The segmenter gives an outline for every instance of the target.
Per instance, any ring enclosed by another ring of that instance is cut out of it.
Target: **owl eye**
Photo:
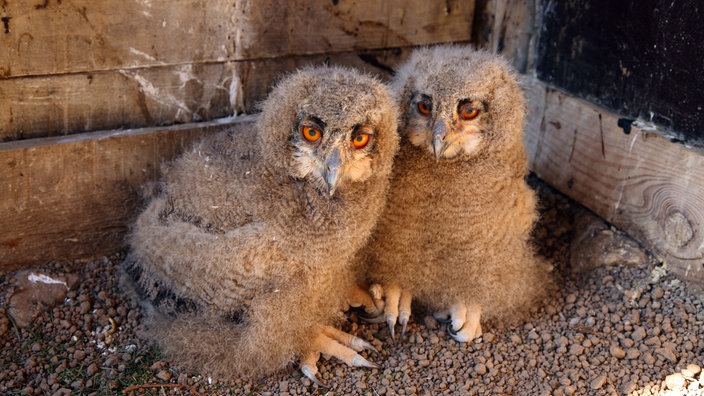
[[[431,102],[426,100],[422,100],[417,103],[417,109],[419,113],[425,116],[427,116],[431,113],[432,109],[432,104]]]
[[[352,137],[352,146],[356,149],[362,149],[367,146],[370,142],[372,138],[373,134],[373,130],[368,126],[361,126],[357,127]]]
[[[461,119],[466,120],[471,120],[475,118],[480,114],[481,110],[475,106],[470,102],[462,102],[458,107],[458,114]]]
[[[367,146],[371,139],[370,135],[366,133],[361,133],[357,135],[352,139],[352,145],[357,149],[361,149]]]
[[[322,134],[320,130],[314,127],[307,125],[302,125],[300,128],[301,133],[306,140],[310,142],[316,142],[321,138]]]

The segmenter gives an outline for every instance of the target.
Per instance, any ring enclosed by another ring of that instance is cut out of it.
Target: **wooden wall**
[[[0,141],[4,141],[109,129],[155,126],[204,121],[241,112],[250,112],[269,86],[281,73],[305,64],[327,62],[357,65],[383,73],[385,62],[401,55],[400,49],[414,45],[469,40],[473,10],[472,1],[423,2],[419,1],[338,1],[214,0],[210,1],[118,0],[21,0],[0,2],[0,11],[5,24],[0,39],[0,72]]]
[[[157,177],[160,163],[175,156],[200,135],[251,120],[236,118],[222,122],[215,119],[252,111],[278,77],[304,65],[328,63],[354,66],[384,76],[416,45],[470,41],[475,2],[454,0],[439,2],[396,0],[297,0],[284,2],[272,0],[185,0],[176,2],[165,0],[17,0],[0,2],[0,106],[0,158],[0,271],[57,259],[105,254],[120,248],[127,228],[139,208],[138,189],[142,184]]]

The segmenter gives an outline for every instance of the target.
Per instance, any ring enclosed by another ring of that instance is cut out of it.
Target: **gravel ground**
[[[419,309],[415,311],[404,343],[393,345],[384,326],[357,324],[352,317],[344,329],[372,342],[380,353],[365,356],[383,366],[379,369],[350,368],[334,360],[322,360],[319,366],[323,380],[330,385],[329,389],[318,388],[294,369],[257,381],[218,382],[193,373],[178,372],[160,353],[138,339],[136,333],[141,314],[139,309],[121,296],[118,285],[119,254],[87,261],[60,261],[28,270],[65,283],[43,284],[52,288],[53,297],[43,297],[22,283],[29,271],[0,272],[0,368],[0,394],[68,395],[73,394],[113,394],[194,395],[198,394],[289,395],[313,394],[324,395],[427,395],[450,394],[560,395],[704,395],[704,375],[700,368],[704,363],[704,294],[672,276],[661,264],[646,256],[644,260],[612,259],[621,251],[610,245],[609,267],[579,264],[581,272],[575,272],[569,258],[574,219],[580,210],[571,201],[533,180],[541,195],[542,217],[535,233],[540,252],[553,262],[560,289],[521,326],[507,329],[485,328],[483,337],[462,345],[450,339],[440,324]],[[624,236],[611,228],[614,238]],[[28,326],[19,326],[17,322],[28,321]]]

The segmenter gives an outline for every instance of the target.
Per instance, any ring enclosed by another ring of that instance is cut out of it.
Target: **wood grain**
[[[230,88],[234,78],[234,66],[229,64],[184,65],[85,73],[80,73],[0,80],[0,137],[0,141],[5,141],[118,128],[129,128],[201,121],[227,116],[235,112],[231,103]]]
[[[619,126],[619,118],[610,112],[551,88],[536,80],[525,81],[529,107],[526,131],[526,142],[531,167],[539,177],[619,228],[627,232],[649,249],[679,275],[704,285],[704,156],[681,145],[670,142],[644,124],[635,124],[626,129]]]
[[[250,113],[256,111],[256,103],[264,99],[273,84],[283,75],[304,66],[325,64],[351,66],[387,79],[394,66],[408,55],[411,49],[390,49],[321,55],[292,56],[252,61],[154,67],[150,68],[0,80],[0,97],[7,99],[0,102],[0,141],[6,141],[119,128],[133,128],[194,122],[218,118],[237,113]]]
[[[474,26],[473,41],[480,47],[502,55],[509,59],[517,70],[523,74],[534,69],[535,43],[539,31],[537,13],[539,5],[536,0],[478,0],[474,12],[478,14]]]
[[[198,1],[188,0],[176,2],[165,0],[107,0],[103,1],[74,0],[41,2],[18,1],[4,2],[0,11],[8,22],[6,32],[0,35],[0,43],[9,51],[0,51],[0,78],[86,72],[260,59],[296,55],[327,54],[428,44],[449,41],[466,41],[470,40],[474,3],[455,0],[440,2],[394,0],[381,2],[370,0],[352,2],[323,0],[282,2],[277,0]]]
[[[161,163],[172,159],[202,135],[252,122],[253,116],[176,126],[133,130],[106,131],[62,137],[34,139],[0,144],[0,183],[3,187],[0,197],[0,270],[8,270],[58,259],[95,256],[113,252],[124,246],[124,237],[141,204],[139,191],[142,185],[158,178]]]
[[[0,45],[9,50],[0,53],[0,141],[62,135],[107,129],[158,126],[215,119],[235,113],[250,112],[280,75],[306,64],[331,63],[370,66],[370,61],[381,59],[376,71],[387,74],[383,58],[412,46],[470,39],[474,2],[371,1],[335,2],[325,0],[282,2],[273,0],[197,1],[138,0],[93,2],[88,0],[52,1],[43,2],[14,1],[1,3],[0,13],[7,22],[6,32],[0,35]]]
[[[332,54],[338,52],[381,49],[429,44],[451,41],[470,41],[474,10],[474,1],[447,0],[442,2],[413,0],[363,1],[298,0],[285,2],[274,0],[242,0],[237,3],[236,19],[244,40],[236,48],[236,59],[249,59],[266,58],[289,55]]]

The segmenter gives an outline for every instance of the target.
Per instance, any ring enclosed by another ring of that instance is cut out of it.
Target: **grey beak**
[[[433,130],[433,150],[436,161],[440,159],[449,146],[446,137],[447,132],[448,128],[447,123],[443,120],[438,120]]]
[[[329,153],[326,159],[326,162],[324,172],[324,178],[327,185],[330,196],[334,194],[341,175],[341,169],[342,165],[340,149],[336,148]]]

